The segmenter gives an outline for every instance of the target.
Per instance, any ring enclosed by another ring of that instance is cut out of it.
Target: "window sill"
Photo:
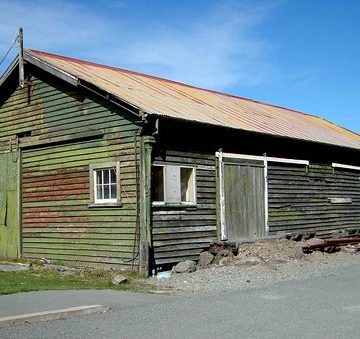
[[[98,208],[96,207],[105,208],[117,208],[122,207],[122,204],[120,203],[91,203],[87,205],[89,206],[87,207],[92,208]]]

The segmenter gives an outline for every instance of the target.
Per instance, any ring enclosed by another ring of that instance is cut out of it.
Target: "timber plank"
[[[29,148],[22,148],[22,194],[23,238],[24,256],[38,257],[81,262],[127,264],[131,262],[136,224],[136,197],[134,131],[138,129],[132,116],[109,104],[100,99],[94,100],[92,96],[80,98],[76,91],[56,80],[49,84],[39,79],[33,78],[30,101],[26,90],[17,90],[3,106],[0,110],[1,125],[0,142],[6,142],[18,133],[31,131],[31,136],[20,139],[20,144]],[[114,160],[120,161],[121,179],[122,206],[118,208],[89,208],[89,164],[110,162]],[[105,132],[103,140],[72,139],[80,133],[90,130]],[[50,141],[57,141],[58,144],[46,144]]]

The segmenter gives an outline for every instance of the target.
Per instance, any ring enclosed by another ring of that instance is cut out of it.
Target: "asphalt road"
[[[87,305],[101,305],[108,306],[114,309],[118,310],[164,302],[169,302],[174,298],[161,295],[139,293],[123,292],[119,292],[112,290],[75,290],[63,291],[46,291],[22,293],[0,296],[0,317],[12,316],[37,312],[42,312],[50,310],[67,308],[71,307]],[[0,330],[0,338],[1,336],[1,328]]]
[[[360,265],[335,270],[325,277],[283,282],[269,287],[224,293],[214,296],[193,296],[185,298],[151,298],[140,303],[136,294],[133,298],[138,301],[133,304],[128,300],[125,304],[112,302],[112,310],[104,314],[97,314],[50,322],[36,323],[0,329],[0,338],[179,338],[201,338],[218,337],[249,338],[359,338],[360,328],[360,294],[358,290],[360,278]]]

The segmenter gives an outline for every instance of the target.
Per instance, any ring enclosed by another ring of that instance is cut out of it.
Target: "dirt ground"
[[[243,244],[239,245],[239,250],[238,255],[231,257],[226,257],[220,261],[220,265],[232,265],[241,264],[245,262],[249,262],[248,258],[259,259],[259,262],[266,262],[279,263],[291,260],[298,260],[305,257],[301,247],[307,243],[304,241],[297,242],[283,238],[276,239],[259,241],[254,243]],[[253,263],[257,263],[255,259]]]
[[[198,266],[196,272],[188,273],[172,274],[167,278],[151,277],[149,282],[161,288],[180,294],[206,293],[215,294],[231,290],[257,288],[287,280],[295,280],[330,274],[336,268],[354,265],[360,265],[360,252],[352,245],[343,246],[333,253],[329,253],[325,251],[314,251],[310,253],[303,253],[302,247],[311,242],[288,240],[284,238],[279,238],[268,240],[264,240],[253,243],[241,244],[237,255],[217,256],[210,265]]]

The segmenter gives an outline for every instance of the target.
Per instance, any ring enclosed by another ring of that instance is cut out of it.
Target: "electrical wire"
[[[12,49],[17,42],[18,42],[19,36],[18,34],[16,38],[15,39],[15,40],[9,49],[6,53],[4,57],[2,58],[0,62],[0,67],[1,65],[9,54]]]

